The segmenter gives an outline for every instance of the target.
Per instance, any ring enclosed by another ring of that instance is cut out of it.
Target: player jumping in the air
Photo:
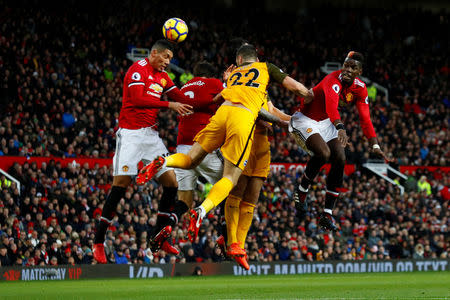
[[[241,173],[247,163],[252,145],[256,118],[262,106],[267,103],[267,86],[270,79],[278,82],[301,97],[312,98],[311,92],[300,83],[285,74],[277,67],[272,64],[258,61],[256,49],[251,45],[244,45],[237,50],[236,61],[238,66],[231,74],[227,82],[227,88],[222,91],[219,97],[225,100],[211,119],[209,124],[193,138],[195,142],[188,154],[178,153],[165,158],[161,157],[156,158],[151,164],[142,169],[138,176],[139,181],[147,181],[164,166],[186,169],[194,168],[202,161],[205,156],[220,147],[224,158],[224,169],[223,176],[212,188],[209,194],[200,206],[195,209],[191,210],[189,230],[191,236],[195,239],[204,216],[212,209],[225,199],[236,184]],[[246,255],[241,248],[236,255]]]
[[[344,149],[348,142],[348,137],[338,110],[338,105],[352,104],[356,105],[358,111],[362,129],[370,144],[370,151],[382,158],[388,160],[385,154],[381,149],[377,140],[374,128],[370,119],[369,102],[366,86],[357,76],[362,75],[363,55],[357,52],[350,51],[345,59],[342,69],[329,74],[317,85],[313,89],[314,97],[313,102],[301,105],[301,112],[296,112],[292,117],[289,130],[294,134],[298,143],[313,153],[301,178],[301,182],[295,187],[294,198],[299,215],[306,215],[307,207],[306,197],[309,187],[324,164],[330,161],[331,167],[327,179],[327,185],[325,207],[319,219],[320,226],[329,230],[338,230],[337,226],[332,216],[332,212],[339,195],[338,189],[342,187],[345,162],[345,154]]]
[[[192,106],[180,102],[186,102],[186,96],[177,88],[164,70],[169,64],[173,56],[173,44],[165,40],[159,40],[153,46],[149,57],[134,63],[125,75],[123,87],[123,102],[119,117],[119,128],[116,134],[116,150],[113,160],[113,183],[109,194],[104,205],[101,218],[95,237],[93,254],[95,259],[100,263],[106,263],[107,261],[104,250],[105,233],[112,220],[118,203],[124,196],[127,188],[138,171],[138,163],[142,160],[152,161],[157,155],[169,155],[167,150],[157,131],[157,115],[160,108],[169,108],[181,115],[192,114]],[[178,250],[170,245],[167,241],[168,236],[177,220],[186,209],[185,204],[177,199],[177,182],[174,170],[164,167],[156,172],[156,177],[163,187],[163,191],[157,219],[157,228],[154,232],[155,236],[151,242],[151,251],[157,251],[161,246],[167,253],[178,254]],[[163,93],[167,93],[168,97],[179,102],[160,101]]]

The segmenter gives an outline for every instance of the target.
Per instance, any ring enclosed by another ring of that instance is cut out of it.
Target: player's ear
[[[152,49],[150,53],[150,56],[154,56],[158,54],[158,50],[156,49]]]

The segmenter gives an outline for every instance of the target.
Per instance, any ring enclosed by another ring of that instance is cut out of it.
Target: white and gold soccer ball
[[[173,17],[175,18],[173,18],[167,19],[162,28],[163,36],[167,39],[173,42],[178,43],[183,41],[186,39],[188,32],[188,27],[184,21],[182,19]]]

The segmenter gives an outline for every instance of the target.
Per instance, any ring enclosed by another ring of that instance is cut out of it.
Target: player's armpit
[[[223,96],[220,93],[218,94],[214,97],[212,101],[214,102],[212,103],[216,103],[219,104],[223,102],[224,100]]]

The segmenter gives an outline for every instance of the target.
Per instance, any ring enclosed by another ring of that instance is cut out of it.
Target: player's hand
[[[224,71],[223,76],[223,80],[225,83],[228,79],[232,71],[233,72],[236,68],[237,67],[233,64],[231,65]]]
[[[190,105],[177,102],[169,102],[169,108],[173,110],[182,116],[188,115],[193,113],[193,107]]]
[[[393,158],[388,158],[386,154],[379,148],[371,148],[370,152],[374,154],[376,156],[383,159],[388,162],[392,162],[396,160]]]
[[[278,127],[279,126],[280,128],[284,128],[287,129],[289,126],[289,121],[285,121],[280,119],[280,121],[276,123]]]
[[[340,129],[339,131],[338,129],[338,139],[341,143],[344,148],[349,144],[349,137],[347,135],[345,130],[344,129]]]
[[[312,102],[314,98],[314,94],[311,88],[309,91],[308,97],[307,95],[304,99],[304,104],[308,104]]]

